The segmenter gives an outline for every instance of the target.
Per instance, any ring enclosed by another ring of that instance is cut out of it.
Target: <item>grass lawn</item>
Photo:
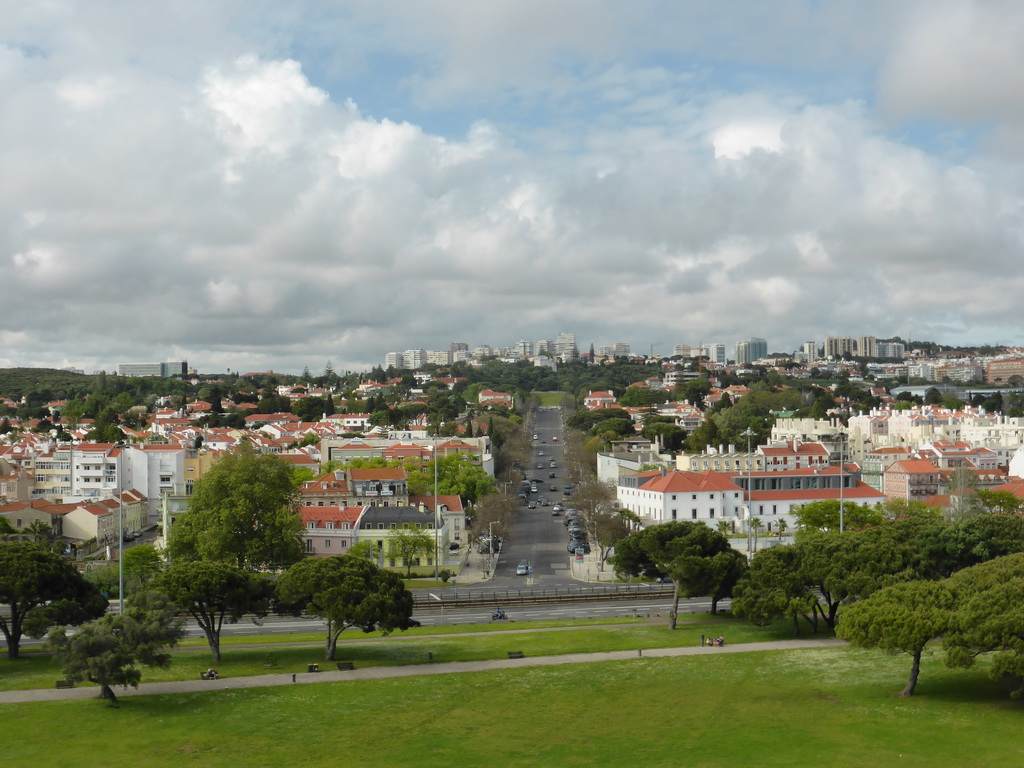
[[[594,626],[599,621],[531,623],[503,625],[419,628],[397,636],[364,635],[358,632],[342,633],[335,659],[355,662],[358,666],[405,665],[427,663],[432,652],[434,662],[465,661],[505,658],[510,649],[533,656],[699,645],[701,634],[725,635],[730,643],[789,638],[790,632],[784,623],[768,628],[757,628],[744,621],[729,619],[707,623],[689,622],[672,633],[664,624],[629,620],[609,626]],[[276,642],[270,646],[259,646],[248,643],[222,643],[222,661],[215,665],[222,678],[305,671],[309,662],[325,663],[321,636],[309,643],[310,636],[275,636],[265,638]],[[63,676],[60,666],[50,656],[29,653],[19,660],[0,659],[0,691],[50,687]],[[207,645],[189,641],[191,645],[173,650],[173,664],[167,669],[143,669],[143,682],[195,679],[212,664]],[[454,636],[443,636],[448,629]]]
[[[11,766],[92,767],[102,763],[149,767],[262,768],[321,765],[444,768],[555,766],[728,767],[759,766],[1019,766],[1024,760],[1023,704],[1009,700],[1009,686],[987,680],[983,669],[947,671],[937,654],[925,657],[918,697],[897,699],[908,670],[908,659],[846,648],[629,661],[387,680],[129,698],[114,710],[95,700],[0,705],[0,762]]]
[[[538,397],[541,406],[560,406],[564,398],[568,396],[567,393],[561,392],[533,392],[532,394]]]

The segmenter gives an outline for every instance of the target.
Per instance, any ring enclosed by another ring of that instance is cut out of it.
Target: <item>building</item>
[[[807,341],[802,345],[801,352],[804,362],[810,363],[816,362],[818,358],[818,347],[816,341]]]
[[[767,341],[759,337],[752,337],[751,339],[737,343],[735,349],[735,356],[737,365],[748,365],[757,360],[767,357],[768,353]]]
[[[883,491],[887,497],[917,501],[924,501],[939,494],[941,475],[939,468],[932,462],[924,459],[907,459],[894,462],[883,472]]]
[[[518,340],[514,346],[515,354],[519,356],[533,356],[533,344],[531,341],[523,340]]]
[[[336,505],[327,506],[302,506],[296,511],[304,527],[301,534],[306,554],[311,557],[328,557],[333,555],[346,554],[351,546],[356,542],[356,533],[359,521],[365,511],[366,507],[344,507]]]
[[[571,358],[577,355],[578,351],[574,334],[565,332],[559,334],[554,343],[554,354],[559,357],[566,358]]]
[[[878,357],[877,339],[873,336],[860,336],[857,340],[857,351],[856,356],[863,357],[873,358]]]
[[[386,368],[402,369],[406,368],[404,357],[402,353],[396,352],[390,352],[385,355],[384,367]]]
[[[986,369],[986,384],[1019,385],[1024,382],[1024,359],[1003,359],[1001,360],[993,360],[988,363]]]
[[[630,355],[630,344],[622,342],[615,342],[612,347],[612,355],[618,357],[626,357]]]
[[[428,350],[426,353],[426,362],[428,365],[443,366],[449,365],[452,361],[452,352],[449,350]]]
[[[150,376],[155,377],[170,377],[187,375],[188,371],[187,361],[171,361],[159,363],[118,363],[118,375],[130,377]]]
[[[406,350],[403,355],[406,368],[417,369],[426,365],[426,351],[419,348]]]
[[[877,357],[881,358],[896,359],[903,359],[905,356],[905,345],[900,342],[877,342]]]
[[[824,357],[836,359],[855,356],[857,351],[857,344],[856,340],[850,337],[827,337],[824,341]]]

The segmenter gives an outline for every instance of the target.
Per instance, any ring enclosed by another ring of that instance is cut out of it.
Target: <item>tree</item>
[[[300,538],[301,522],[293,510],[298,502],[296,483],[291,466],[277,455],[257,455],[247,446],[237,452],[224,456],[195,485],[187,514],[180,516],[171,532],[168,548],[172,560],[204,560],[230,562],[247,569],[286,565],[302,560],[304,553]]]
[[[842,502],[842,515],[840,515],[840,501],[833,499],[811,501],[795,512],[796,523],[799,531],[839,531],[841,517],[843,530],[855,530],[879,524],[883,521],[883,513],[871,507],[850,502]]]
[[[19,658],[21,636],[42,637],[50,627],[57,625],[78,624],[102,615],[107,607],[107,602],[94,585],[81,576],[70,561],[48,549],[31,542],[0,542],[0,603],[9,607],[9,612],[0,614],[0,627],[6,640],[9,659]]]
[[[224,622],[235,623],[246,614],[265,616],[269,611],[269,602],[274,589],[266,577],[223,563],[199,562],[182,562],[171,567],[154,582],[154,588],[166,593],[173,603],[193,617],[206,637],[214,662],[221,661],[220,634]]]
[[[748,573],[737,583],[732,602],[732,608],[735,615],[745,617],[758,626],[766,626],[775,618],[784,617],[792,620],[794,635],[800,635],[799,619],[803,617],[815,630],[817,626],[814,610],[817,600],[807,587],[800,575],[798,554],[795,546],[777,546],[762,551],[753,557]]]
[[[673,605],[670,614],[670,628],[675,630],[680,596],[692,597],[710,595],[713,599],[713,611],[717,602],[715,595],[726,596],[735,583],[732,550],[726,537],[702,523],[687,521],[675,521],[653,526],[625,537],[616,546],[616,553],[610,560],[619,573],[651,577],[666,575],[672,580],[674,587]],[[727,579],[726,583],[719,582],[723,578]]]
[[[837,635],[857,647],[874,648],[890,653],[909,653],[912,657],[910,676],[900,696],[913,696],[919,676],[921,655],[927,643],[945,632],[949,627],[954,609],[952,592],[946,582],[924,581],[911,581],[887,587],[843,610],[837,628]]]
[[[410,627],[414,600],[398,574],[381,569],[368,560],[346,556],[334,556],[325,558],[311,558],[295,564],[281,576],[276,587],[276,596],[282,610],[297,614],[304,611],[326,621],[325,661],[334,660],[338,636],[348,627],[360,627],[365,633],[379,630],[386,635],[396,629],[404,630]]]
[[[954,596],[956,609],[944,637],[945,660],[948,667],[971,667],[980,654],[992,654],[989,675],[996,680],[1006,676],[1024,682],[1024,646],[1021,641],[1021,627],[1024,614],[1024,554],[1014,554],[977,565],[954,574],[948,581]],[[1013,698],[1019,698],[1024,692],[1024,683],[1012,693]]]
[[[411,570],[414,558],[433,556],[436,544],[435,539],[419,528],[407,522],[400,528],[393,530],[387,538],[388,556],[405,562],[407,569],[407,576],[411,576]]]
[[[950,475],[947,481],[947,492],[950,498],[950,516],[954,519],[961,519],[976,514],[981,510],[982,506],[975,494],[978,488],[979,481],[976,473],[968,467],[957,467]]]
[[[152,545],[138,545],[125,550],[123,556],[123,570],[126,579],[137,585],[144,584],[159,574],[164,567],[164,563],[160,555]]]
[[[114,706],[117,700],[111,686],[122,685],[137,687],[141,677],[139,666],[168,667],[171,658],[165,649],[176,644],[184,633],[182,620],[176,616],[176,607],[159,593],[144,593],[126,604],[124,614],[108,614],[82,625],[77,632],[69,636],[62,627],[53,628],[46,642],[59,662],[63,664],[65,678],[73,683],[87,680],[101,686],[100,696]]]

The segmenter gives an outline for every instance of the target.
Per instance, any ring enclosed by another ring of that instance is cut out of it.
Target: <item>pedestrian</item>
[[[704,634],[701,634],[701,646],[704,647],[706,643],[706,638]]]

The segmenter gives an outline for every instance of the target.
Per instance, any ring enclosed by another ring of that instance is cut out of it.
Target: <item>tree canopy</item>
[[[731,593],[732,588],[743,571],[742,556],[732,548],[725,536],[700,522],[675,521],[652,526],[627,536],[617,543],[615,555],[610,560],[619,573],[650,577],[669,576],[674,586],[673,606],[670,613],[670,627],[675,629],[680,597],[712,596],[712,612],[715,612],[717,600]]]
[[[214,661],[220,661],[220,634],[224,622],[235,623],[245,614],[264,616],[268,613],[273,587],[266,577],[226,563],[185,561],[171,566],[153,582],[153,587],[165,593],[181,609],[194,618],[206,637]]]
[[[67,635],[63,627],[56,627],[49,635],[47,644],[63,667],[65,678],[73,683],[87,680],[100,686],[100,696],[114,706],[117,700],[111,686],[121,685],[137,687],[141,677],[139,666],[168,667],[171,658],[165,649],[176,644],[184,633],[182,620],[176,616],[176,607],[162,595],[148,591],[126,602],[123,614],[108,614],[84,624],[73,635]]]
[[[172,561],[201,560],[228,562],[249,569],[289,565],[302,559],[304,554],[300,538],[301,522],[294,509],[298,502],[296,482],[290,465],[277,455],[258,455],[247,447],[237,452],[225,455],[196,484],[190,499],[188,512],[178,518],[170,534],[168,548]]]
[[[334,660],[338,636],[348,627],[357,627],[366,632],[378,630],[386,635],[396,629],[410,628],[413,608],[413,597],[398,574],[378,568],[373,562],[360,558],[340,555],[323,558],[309,558],[294,565],[277,581],[276,596],[281,610],[297,614],[304,611],[326,621],[325,660]]]
[[[95,586],[80,575],[71,562],[51,550],[31,542],[0,542],[0,604],[9,606],[9,614],[0,613],[0,628],[6,640],[9,659],[18,658],[22,634],[34,637],[42,637],[50,627],[57,625],[78,624],[102,615],[107,610],[107,602]]]

